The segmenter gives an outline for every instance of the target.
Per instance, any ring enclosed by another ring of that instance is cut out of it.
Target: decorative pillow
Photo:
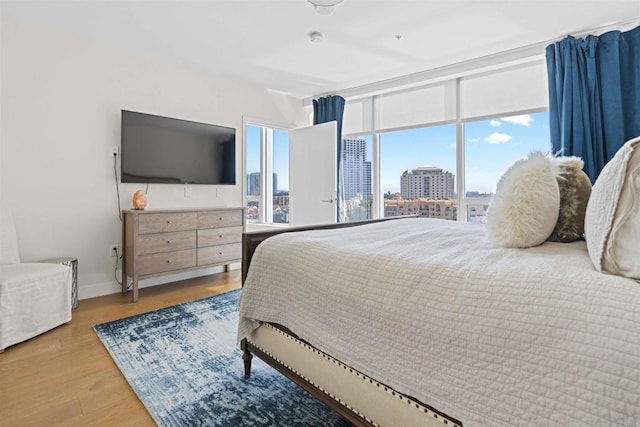
[[[554,160],[558,166],[556,179],[558,183],[560,194],[560,208],[557,222],[551,235],[548,239],[550,241],[567,243],[582,239],[584,231],[584,221],[585,213],[592,187],[588,175],[582,170],[584,165],[583,160],[578,157],[569,156],[555,157]]]
[[[10,210],[6,206],[2,205],[0,208],[0,265],[20,263],[20,260],[17,240],[12,217]]]
[[[589,255],[596,269],[640,280],[640,136],[625,143],[615,155],[605,166],[595,182],[585,215],[585,235]]]
[[[557,166],[551,157],[544,153],[535,151],[529,154],[527,158],[516,161],[503,175],[498,182],[496,193],[491,200],[487,216],[486,233],[489,241],[496,247],[512,247],[525,248],[542,244],[552,233],[558,218],[560,202],[560,195],[556,175]]]

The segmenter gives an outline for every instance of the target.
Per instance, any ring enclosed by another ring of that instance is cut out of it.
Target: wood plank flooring
[[[139,302],[131,303],[131,293],[110,295],[80,301],[71,322],[27,341],[7,348],[0,356],[0,426],[155,426],[154,422],[126,381],[93,330],[93,325],[204,297],[240,287],[240,269],[223,273],[141,289]]]

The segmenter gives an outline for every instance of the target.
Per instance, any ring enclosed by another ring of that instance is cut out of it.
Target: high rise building
[[[423,198],[439,200],[450,199],[455,198],[455,180],[453,174],[440,168],[431,166],[424,166],[405,171],[401,177],[401,194],[403,199],[416,199]]]
[[[249,173],[247,182],[248,184],[247,195],[260,195],[260,176],[261,176],[260,172]],[[277,191],[277,173],[273,173],[273,191],[274,195]]]
[[[259,172],[249,173],[247,184],[248,182],[247,195],[250,195],[255,196],[260,195],[260,174]]]
[[[345,200],[349,200],[360,194],[363,199],[372,199],[372,176],[371,161],[367,161],[366,149],[367,143],[365,139],[354,137],[343,138],[343,167],[344,189],[344,196]]]

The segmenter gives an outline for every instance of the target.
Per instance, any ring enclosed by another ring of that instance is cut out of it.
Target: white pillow
[[[20,263],[19,253],[16,234],[10,210],[6,206],[2,205],[0,208],[0,265]]]
[[[615,155],[605,166],[595,182],[585,215],[585,237],[590,258],[597,270],[632,278],[640,279],[640,136],[625,143]]]
[[[557,166],[551,157],[544,153],[535,151],[529,154],[527,158],[519,160],[512,165],[503,175],[498,182],[496,193],[490,203],[487,216],[486,233],[489,241],[496,247],[512,247],[525,248],[540,245],[550,236],[553,231],[559,215],[560,199],[559,187],[556,178]]]

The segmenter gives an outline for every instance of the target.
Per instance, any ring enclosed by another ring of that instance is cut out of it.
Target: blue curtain
[[[315,125],[332,121],[337,122],[337,180],[336,198],[337,208],[337,222],[342,222],[344,218],[344,194],[343,171],[343,161],[342,126],[345,103],[345,99],[340,96],[327,96],[313,101],[313,111],[314,109],[313,124]]]
[[[597,36],[588,36],[581,40],[571,36],[550,45],[546,49],[549,92],[549,111],[552,152],[581,157],[585,164],[584,169],[593,183],[604,166],[627,140],[640,135],[640,26],[626,32],[613,31]]]

